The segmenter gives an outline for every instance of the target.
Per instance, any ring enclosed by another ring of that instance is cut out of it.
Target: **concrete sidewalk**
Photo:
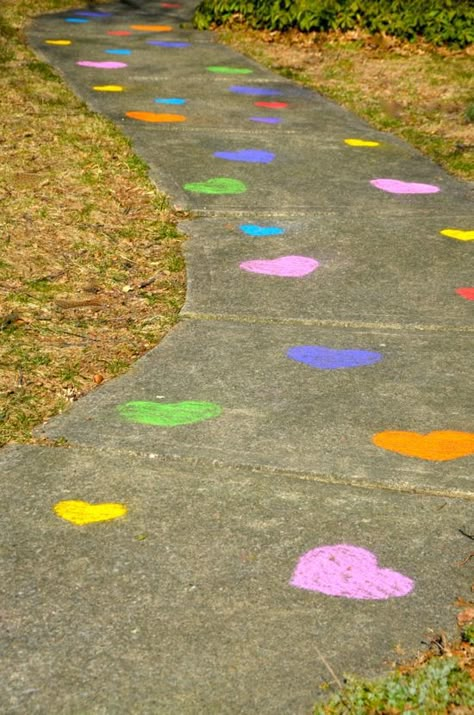
[[[189,27],[194,1],[145,4],[139,12],[118,4],[44,16],[33,23],[29,37],[37,53],[48,60],[91,107],[120,125],[174,204],[193,213],[180,227],[187,235],[188,295],[179,326],[124,376],[101,387],[37,431],[39,435],[67,440],[68,447],[13,446],[1,451],[5,566],[2,578],[6,685],[0,697],[1,713],[88,714],[303,714],[348,672],[371,676],[416,653],[435,632],[455,633],[456,597],[468,598],[473,570],[465,559],[472,547],[460,530],[472,532],[474,433],[472,415],[472,302],[464,288],[471,286],[472,212],[469,189],[395,137],[377,131],[331,102],[278,76]]]

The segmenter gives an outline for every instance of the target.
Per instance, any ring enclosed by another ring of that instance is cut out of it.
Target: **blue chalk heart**
[[[237,161],[251,163],[269,163],[273,161],[275,154],[266,151],[251,149],[243,149],[232,152],[215,152],[214,157],[232,161]]]
[[[291,359],[317,369],[326,370],[350,368],[366,366],[379,362],[383,357],[381,353],[364,350],[354,349],[334,349],[323,346],[313,345],[303,345],[290,348],[287,352],[287,356]]]
[[[284,229],[274,226],[262,226],[254,224],[241,224],[239,227],[242,231],[248,235],[255,237],[260,237],[269,236],[280,235],[284,233]]]
[[[130,55],[132,50],[128,49],[108,49],[104,51],[109,54],[118,55]]]
[[[155,98],[154,101],[155,103],[171,105],[182,105],[186,103],[186,99],[180,98]]]

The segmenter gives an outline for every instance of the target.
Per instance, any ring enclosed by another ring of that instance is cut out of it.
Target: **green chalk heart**
[[[245,192],[247,189],[245,183],[239,180],[223,177],[217,177],[201,182],[188,183],[183,186],[187,191],[209,194],[239,194]]]
[[[245,68],[241,68],[222,66],[211,66],[207,67],[208,71],[216,73],[229,74],[249,74],[253,72],[252,70]]]
[[[214,403],[194,401],[186,401],[175,403],[161,403],[142,401],[133,401],[118,406],[118,410],[122,417],[128,421],[140,424],[145,424],[166,427],[171,427],[199,422],[219,416],[222,410],[220,406]]]

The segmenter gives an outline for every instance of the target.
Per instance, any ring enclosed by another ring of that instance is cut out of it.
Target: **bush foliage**
[[[372,33],[384,33],[412,41],[421,36],[431,43],[438,45],[444,44],[465,47],[474,41],[474,4],[469,0],[386,0],[253,0],[202,0],[195,13],[195,24],[200,29],[208,28],[212,24],[222,24],[237,16],[244,20],[254,29],[286,30],[296,28],[302,31],[319,31],[364,29]]]

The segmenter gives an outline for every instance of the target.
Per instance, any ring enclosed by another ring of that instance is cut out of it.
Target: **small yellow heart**
[[[99,86],[95,86],[92,88],[96,91],[113,92],[120,92],[124,90],[124,87],[119,85],[101,85]]]
[[[474,240],[474,230],[467,230],[449,229],[445,229],[440,231],[441,234],[448,237],[463,241],[467,241]]]
[[[352,138],[351,138],[343,140],[350,146],[361,147],[373,147],[378,146],[381,144],[380,143],[376,141],[358,139]]]
[[[128,511],[126,505],[119,503],[112,503],[92,504],[88,502],[79,500],[64,500],[55,504],[53,508],[56,515],[76,525],[80,526],[92,523],[112,520],[125,515]]]
[[[47,44],[59,46],[67,46],[71,44],[71,40],[46,40],[45,43]]]

